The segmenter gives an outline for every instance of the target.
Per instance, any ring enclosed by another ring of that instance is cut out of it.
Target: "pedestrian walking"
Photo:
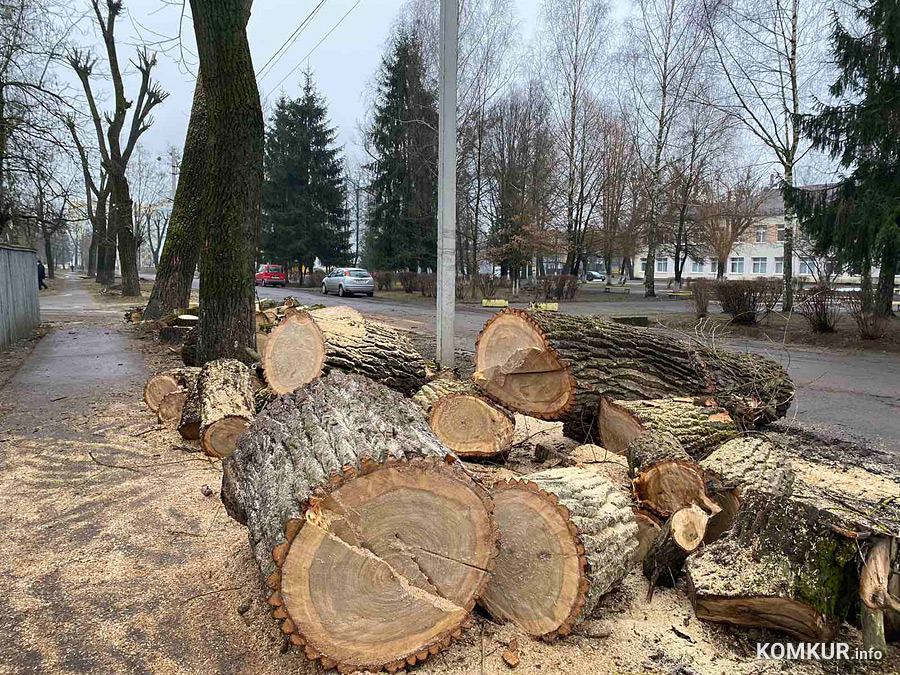
[[[39,285],[39,290],[47,289],[48,287],[44,281],[46,273],[45,268],[40,258],[37,263],[37,269]]]

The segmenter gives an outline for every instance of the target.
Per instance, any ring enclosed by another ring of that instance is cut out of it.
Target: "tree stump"
[[[685,565],[688,583],[688,593],[697,617],[704,620],[747,626],[758,626],[784,631],[800,639],[812,642],[830,642],[854,603],[859,583],[855,561],[857,543],[833,532],[828,515],[813,506],[787,497],[777,497],[764,493],[744,494],[743,505],[731,530],[720,540],[703,548],[688,558]]]
[[[200,392],[196,385],[188,395],[183,406],[177,428],[182,437],[187,440],[200,440],[200,435],[201,416],[200,405]]]
[[[638,528],[627,500],[612,483],[587,469],[557,468],[531,475],[526,479],[497,483],[493,488],[494,516],[501,532],[501,551],[492,577],[481,603],[494,618],[503,621],[513,621],[532,636],[548,639],[568,634],[576,624],[591,613],[601,597],[624,578],[638,545]]]
[[[498,537],[490,499],[432,434],[416,405],[389,388],[361,377],[336,371],[274,401],[253,422],[233,455],[224,461],[222,497],[229,515],[249,526],[250,544],[263,577],[273,592],[268,600],[292,644],[304,647],[306,655],[340,671],[395,669],[426,659],[459,637],[477,598],[483,593],[497,554]]]
[[[143,395],[144,400],[151,411],[156,412],[162,399],[168,394],[180,389],[188,391],[192,390],[196,383],[200,370],[199,368],[178,368],[153,375],[145,385]]]
[[[392,329],[381,324],[353,318],[353,313],[324,312],[314,313],[298,310],[282,320],[270,333],[262,357],[268,386],[276,394],[288,393],[333,369],[364,375],[410,396],[424,384],[425,372],[424,362],[408,340]]]
[[[598,423],[603,446],[614,453],[622,454],[629,445],[647,431],[664,431],[674,436],[691,459],[700,460],[721,444],[739,435],[739,430],[726,410],[717,406],[697,404],[703,399],[684,398],[632,401],[623,400],[613,401],[605,397],[600,400]]]
[[[254,402],[249,368],[239,361],[232,359],[221,359],[209,362],[203,367],[197,383],[200,414],[200,433],[201,449],[208,455],[216,457],[226,457],[233,453],[237,440],[254,416]]]
[[[197,327],[190,329],[184,336],[182,341],[180,355],[185,366],[192,367],[199,366],[198,346],[199,332]]]
[[[761,425],[784,416],[793,399],[794,385],[782,367],[773,361],[759,356],[711,349],[650,330],[623,325],[597,317],[508,309],[495,314],[485,325],[476,344],[476,371],[474,381],[486,394],[512,410],[543,419],[564,421],[567,434],[581,441],[600,438],[595,425],[601,395],[616,400],[652,399],[686,395],[713,398],[741,426]]]
[[[440,441],[460,457],[470,459],[491,459],[502,456],[511,449],[515,430],[515,417],[479,394],[471,383],[445,379],[436,379],[424,385],[413,397],[424,413],[432,430]]]

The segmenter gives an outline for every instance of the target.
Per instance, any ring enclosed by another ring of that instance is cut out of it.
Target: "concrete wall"
[[[37,256],[35,250],[0,244],[0,350],[12,342],[25,336],[40,323],[37,270]]]

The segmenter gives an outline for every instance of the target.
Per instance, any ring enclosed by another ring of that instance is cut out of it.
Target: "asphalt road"
[[[795,420],[826,435],[861,442],[900,453],[900,356],[868,351],[824,350],[794,346],[784,346],[751,340],[730,340],[727,347],[766,354],[782,363],[794,379],[797,386],[797,397],[788,414],[788,420]],[[431,334],[435,332],[434,307],[417,301],[401,302],[378,297],[356,297],[343,299],[310,290],[258,287],[260,298],[281,298],[292,295],[311,303],[316,302],[330,306],[342,304],[352,305],[364,314],[399,327]],[[664,299],[648,301],[637,297],[629,297],[628,301],[581,302],[565,306],[565,310],[577,314],[632,315],[685,310],[684,302]],[[478,332],[494,310],[477,306],[461,305],[456,310],[456,348],[472,352]]]

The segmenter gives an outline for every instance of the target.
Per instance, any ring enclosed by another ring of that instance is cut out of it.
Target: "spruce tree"
[[[311,73],[306,71],[303,95],[294,101],[283,97],[277,102],[266,135],[265,158],[265,176],[262,201],[263,230],[262,243],[263,253],[271,259],[300,264],[302,282],[303,268],[311,269],[317,259],[325,266],[346,264],[349,259],[349,245],[347,215],[345,209],[345,185],[340,157],[341,148],[335,145],[335,129],[328,124],[327,105],[315,89]]]
[[[366,245],[367,263],[371,268],[397,270],[435,269],[437,233],[437,116],[435,96],[426,85],[421,45],[416,37],[401,29],[395,37],[391,49],[382,61],[373,121],[368,133],[368,141],[374,160],[366,166],[372,178],[370,188],[372,198],[370,219]]]
[[[869,292],[871,268],[876,264],[881,266],[874,310],[881,315],[890,315],[895,276],[900,269],[900,134],[900,99],[896,96],[900,88],[900,0],[858,0],[852,8],[862,30],[850,29],[835,15],[832,43],[839,76],[829,89],[836,103],[822,108],[818,114],[801,118],[801,127],[816,148],[829,153],[847,173],[837,185],[818,191],[791,191],[803,222],[802,228],[811,236],[819,253],[831,252],[863,276],[863,290]]]

